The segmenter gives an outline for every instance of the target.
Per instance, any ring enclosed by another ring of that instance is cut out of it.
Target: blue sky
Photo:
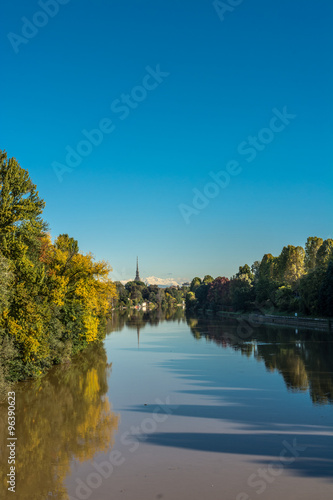
[[[46,204],[44,215],[50,226],[52,236],[65,232],[78,239],[81,251],[91,251],[97,258],[111,261],[115,280],[134,278],[136,255],[139,255],[141,276],[173,277],[181,281],[206,274],[232,276],[241,265],[261,259],[264,253],[279,254],[284,244],[304,245],[308,236],[332,237],[332,164],[333,38],[331,33],[333,5],[330,0],[309,1],[301,0],[244,0],[221,20],[211,1],[138,0],[112,1],[62,0],[62,3],[13,0],[1,6],[2,101],[0,130],[2,147],[28,170]],[[234,176],[198,209],[193,204],[196,190],[203,194],[212,172],[224,171],[231,160],[238,161],[240,173]],[[82,145],[80,141],[87,140],[83,132],[98,128],[101,122],[109,127],[95,141],[97,145]],[[293,115],[288,124],[273,122],[283,130],[271,130],[273,109]],[[75,168],[66,162],[67,147],[87,153]],[[254,159],[243,153],[250,138],[260,137]],[[57,176],[54,168],[55,162],[72,170]],[[126,112],[115,111],[130,94]],[[186,221],[182,215],[185,204],[190,211]],[[148,77],[156,70],[163,73],[163,77]],[[46,14],[41,5],[54,14]]]

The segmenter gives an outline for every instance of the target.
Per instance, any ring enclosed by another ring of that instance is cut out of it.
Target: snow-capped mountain
[[[144,282],[145,281],[148,285],[169,286],[178,286],[179,284],[175,279],[171,278],[160,278],[153,276],[152,276],[145,278]]]
[[[141,278],[142,282],[143,282],[147,285],[157,285],[161,287],[164,287],[177,286],[182,284],[182,281],[179,281],[179,282],[172,278],[161,278],[153,276],[152,276],[145,278]],[[127,280],[120,280],[120,282],[124,285],[130,281],[134,281],[131,279]]]

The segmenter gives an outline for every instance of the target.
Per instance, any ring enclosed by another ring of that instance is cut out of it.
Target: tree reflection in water
[[[119,313],[112,316],[107,325],[107,333],[111,333],[113,331],[121,331],[126,326],[133,329],[142,328],[147,325],[157,325],[161,322],[166,321],[170,321],[185,322],[184,308],[180,307],[174,307],[176,308],[155,309],[150,311],[134,310],[129,310],[119,311]]]
[[[22,500],[38,500],[49,497],[64,500],[68,498],[67,491],[62,483],[69,472],[72,460],[86,461],[93,458],[96,452],[105,451],[112,446],[114,435],[117,430],[119,417],[112,410],[108,399],[105,395],[108,389],[107,380],[111,367],[107,362],[106,353],[102,344],[90,346],[86,351],[76,356],[70,364],[54,368],[48,375],[37,381],[19,384],[16,389],[16,435],[17,439],[16,454],[16,497]],[[0,468],[1,473],[0,498],[6,498],[7,482],[6,475],[9,471],[7,446],[7,409],[5,404],[0,406],[1,445]]]
[[[268,371],[278,371],[282,376],[289,391],[308,391],[314,404],[328,404],[333,402],[333,344],[326,332],[304,331],[297,333],[291,328],[272,326],[259,326],[251,327],[247,324],[230,319],[222,319],[215,316],[209,317],[205,316],[197,317],[187,316],[186,321],[193,335],[197,339],[204,338],[217,344],[224,348],[231,347],[247,357],[253,356],[259,361],[263,361]],[[125,326],[139,330],[146,325],[156,325],[160,322],[167,321],[185,322],[184,310],[180,308],[175,309],[157,310],[148,312],[138,311],[126,311],[114,316],[108,325],[108,332],[119,331]]]
[[[230,319],[221,319],[214,317],[187,317],[187,322],[195,339],[204,338],[208,341],[212,341],[224,348],[231,347],[247,356],[253,356],[259,361],[264,361],[267,370],[272,371],[277,370],[283,377],[288,389],[294,391],[308,391],[314,404],[328,404],[333,402],[333,344],[327,332],[304,331],[297,333],[292,329],[280,327],[262,326],[251,327]]]
[[[104,346],[95,344],[74,358],[71,364],[56,367],[46,376],[37,381],[18,384],[16,388],[16,435],[17,439],[16,456],[16,497],[22,500],[39,500],[50,497],[68,500],[67,490],[63,484],[73,460],[85,461],[93,458],[95,453],[110,450],[118,427],[119,416],[112,411],[106,394],[108,389],[107,380],[112,365],[108,364]],[[194,338],[216,343],[223,348],[231,347],[244,355],[264,362],[267,370],[281,373],[289,391],[309,391],[313,402],[319,404],[333,403],[332,344],[326,332],[302,332],[297,334],[290,328],[258,326],[239,334],[239,323],[235,320],[201,317],[187,317],[186,321]],[[155,325],[164,321],[185,322],[184,309],[178,308],[173,310],[145,312],[141,311],[125,312],[115,315],[107,327],[109,332],[121,330],[125,326],[138,330],[148,324]],[[7,498],[7,476],[9,472],[7,444],[7,406],[3,403],[0,407],[0,473],[0,498]]]

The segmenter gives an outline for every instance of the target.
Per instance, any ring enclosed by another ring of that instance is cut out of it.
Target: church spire
[[[139,273],[138,258],[137,256],[137,260],[136,273],[135,280],[133,281],[141,281],[141,279]]]

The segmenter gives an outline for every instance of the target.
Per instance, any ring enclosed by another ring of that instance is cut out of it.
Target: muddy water
[[[103,345],[92,347],[75,358],[70,365],[57,367],[39,381],[19,384],[16,390],[16,494],[8,492],[6,482],[9,471],[5,404],[0,407],[1,442],[1,498],[15,498],[19,500],[69,499],[73,500],[142,499],[229,499],[246,500],[257,498],[274,500],[331,498],[333,490],[332,410],[333,392],[333,340],[325,333],[305,332],[273,327],[252,327],[214,318],[185,318],[180,309],[174,313],[123,315],[115,316]]]

